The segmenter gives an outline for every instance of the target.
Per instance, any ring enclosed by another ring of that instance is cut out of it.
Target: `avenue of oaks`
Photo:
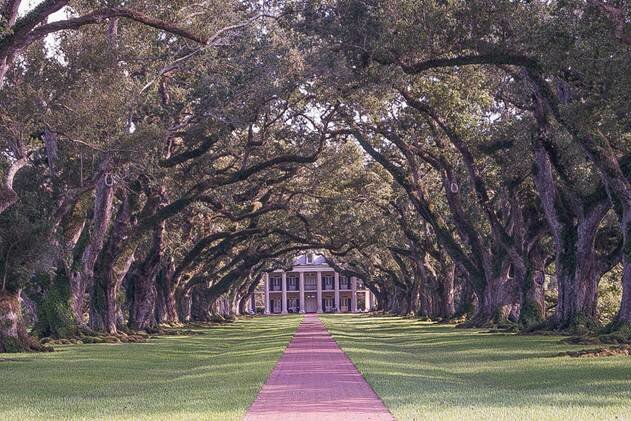
[[[524,1],[336,0],[291,1],[205,0],[198,2],[44,0],[33,6],[19,0],[0,0],[0,352],[38,350],[41,337],[63,338],[148,330],[164,325],[241,315],[265,272],[290,267],[293,257],[307,250],[319,251],[340,274],[361,278],[376,297],[379,311],[447,320],[462,319],[465,326],[511,326],[528,331],[553,330],[577,334],[600,333],[624,342],[631,338],[631,31],[628,24],[631,6],[612,0]]]

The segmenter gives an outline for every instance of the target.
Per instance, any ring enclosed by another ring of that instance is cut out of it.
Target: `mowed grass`
[[[339,315],[321,317],[338,343],[350,357],[398,420],[631,420],[631,356],[596,358],[557,357],[558,352],[586,347],[562,345],[559,337],[502,335],[462,329],[393,317],[375,317]]]
[[[0,420],[91,420],[95,419],[118,420],[240,420],[260,389],[294,332],[301,318],[297,316],[246,319],[218,327],[199,329],[202,335],[164,337],[141,344],[121,344],[75,345],[56,347],[58,351],[50,354],[0,354]]]

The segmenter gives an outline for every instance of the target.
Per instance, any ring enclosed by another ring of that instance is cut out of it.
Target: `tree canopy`
[[[466,326],[511,325],[530,330],[550,329],[584,333],[606,326],[612,339],[631,340],[631,71],[630,5],[612,0],[534,1],[527,2],[402,0],[272,1],[134,1],[44,0],[30,8],[18,0],[3,0],[0,11],[0,352],[39,349],[32,336],[65,337],[86,333],[152,329],[157,325],[240,315],[265,272],[290,265],[293,257],[305,250],[318,250],[339,273],[360,277],[377,298],[380,311],[448,320],[460,318]]]

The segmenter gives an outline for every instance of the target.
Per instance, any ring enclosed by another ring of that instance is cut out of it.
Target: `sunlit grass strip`
[[[336,340],[348,354],[398,420],[594,420],[631,419],[631,358],[627,356],[586,359],[557,356],[560,352],[582,348],[559,344],[559,337],[491,334],[393,317],[370,317],[339,315],[322,317]]]
[[[113,420],[240,420],[258,392],[291,338],[300,320],[298,316],[248,319],[218,327],[200,330],[203,334],[186,337],[167,337],[140,344],[118,344],[78,345],[57,347],[58,352],[47,354],[0,354],[0,420],[49,420],[53,419],[86,420],[102,419]]]

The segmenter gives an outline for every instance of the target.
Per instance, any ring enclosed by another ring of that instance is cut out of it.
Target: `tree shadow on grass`
[[[283,318],[257,318],[214,327],[194,328],[203,334],[186,336],[166,336],[144,343],[107,345],[103,344],[70,345],[60,347],[60,352],[37,355],[26,361],[0,363],[0,378],[8,380],[0,387],[0,419],[153,419],[240,419],[262,385],[293,334],[300,318],[295,316]]]
[[[499,334],[481,334],[477,331],[455,329],[450,326],[415,323],[405,319],[383,318],[374,320],[348,318],[328,321],[335,338],[395,414],[418,408],[461,409],[465,415],[472,407],[487,410],[515,410],[517,414],[542,408],[554,416],[556,408],[590,408],[600,414],[623,413],[631,409],[631,361],[628,357],[582,360],[566,357],[549,358],[559,353],[576,347],[560,344],[558,337],[519,336]]]

